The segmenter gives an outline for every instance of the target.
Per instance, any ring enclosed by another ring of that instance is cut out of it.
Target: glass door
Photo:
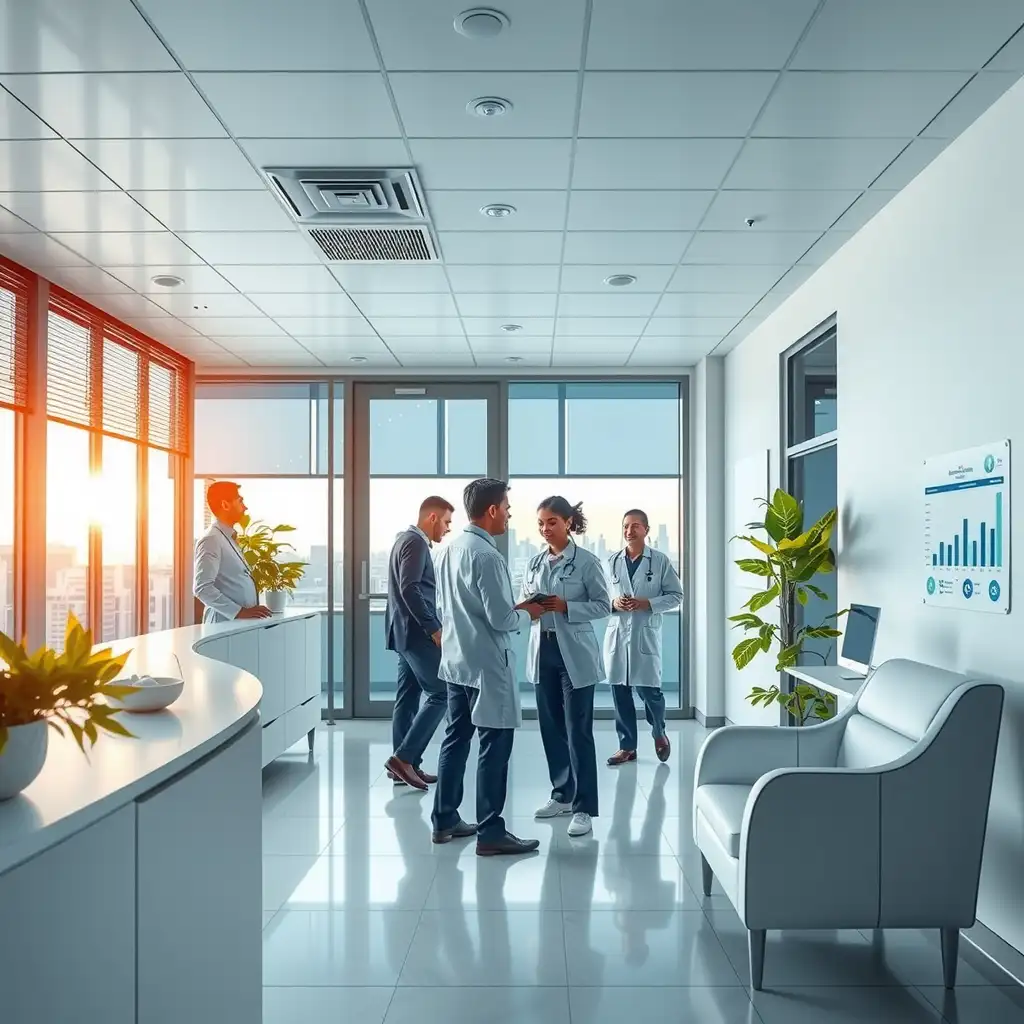
[[[440,495],[454,506],[452,537],[466,524],[461,495],[466,484],[476,477],[499,474],[500,456],[498,442],[499,388],[497,384],[353,384],[354,411],[353,496],[355,556],[354,605],[351,618],[353,665],[353,713],[358,717],[389,716],[396,692],[397,656],[386,650],[384,626],[390,550],[398,533],[416,522],[421,502],[430,495]]]

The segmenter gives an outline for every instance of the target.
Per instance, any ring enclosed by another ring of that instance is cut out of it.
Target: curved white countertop
[[[121,714],[118,719],[135,735],[135,740],[102,734],[86,760],[69,734],[62,737],[50,729],[48,754],[42,773],[21,795],[0,803],[0,874],[27,860],[168,781],[222,745],[257,717],[263,687],[251,673],[196,653],[195,646],[204,640],[259,629],[286,619],[306,617],[312,612],[297,610],[270,619],[200,625],[159,632],[96,646],[133,651],[124,673],[178,676],[175,655],[180,662],[186,686],[172,707],[154,714]]]

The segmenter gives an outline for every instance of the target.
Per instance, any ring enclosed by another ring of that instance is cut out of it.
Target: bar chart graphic
[[[927,604],[1004,614],[1010,611],[1010,442],[1006,440],[927,459],[925,463],[924,502],[924,576],[923,599]]]

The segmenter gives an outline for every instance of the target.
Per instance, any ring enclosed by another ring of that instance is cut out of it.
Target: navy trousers
[[[633,700],[633,687],[626,685],[611,685],[619,748],[626,751],[636,751],[638,740],[638,726],[635,706]],[[666,703],[663,691],[657,687],[645,687],[639,686],[635,688],[644,705],[646,718],[655,739],[662,739],[666,734]]]
[[[418,768],[425,750],[447,710],[447,685],[437,677],[441,651],[430,639],[425,637],[405,650],[397,652],[399,661],[396,696],[393,712],[393,751],[397,758]],[[420,701],[421,693],[426,698],[421,707]]]

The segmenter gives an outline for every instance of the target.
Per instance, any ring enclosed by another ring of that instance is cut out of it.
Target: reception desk
[[[189,627],[135,638],[110,646],[134,650],[125,673],[177,674],[179,662],[186,687],[172,708],[154,715],[120,715],[135,740],[102,735],[87,761],[70,738],[52,734],[44,771],[22,795],[0,804],[0,914],[4,935],[0,966],[0,1019],[6,1024],[63,1024],[75,1021],[123,1024],[252,1024],[261,1020],[262,978],[261,949],[262,763],[314,722],[303,677],[292,670],[313,660],[319,681],[319,655],[310,660],[309,633],[319,634],[318,616],[306,613],[274,619]],[[262,726],[261,697],[275,717]],[[258,673],[265,672],[271,684],[264,692]]]

